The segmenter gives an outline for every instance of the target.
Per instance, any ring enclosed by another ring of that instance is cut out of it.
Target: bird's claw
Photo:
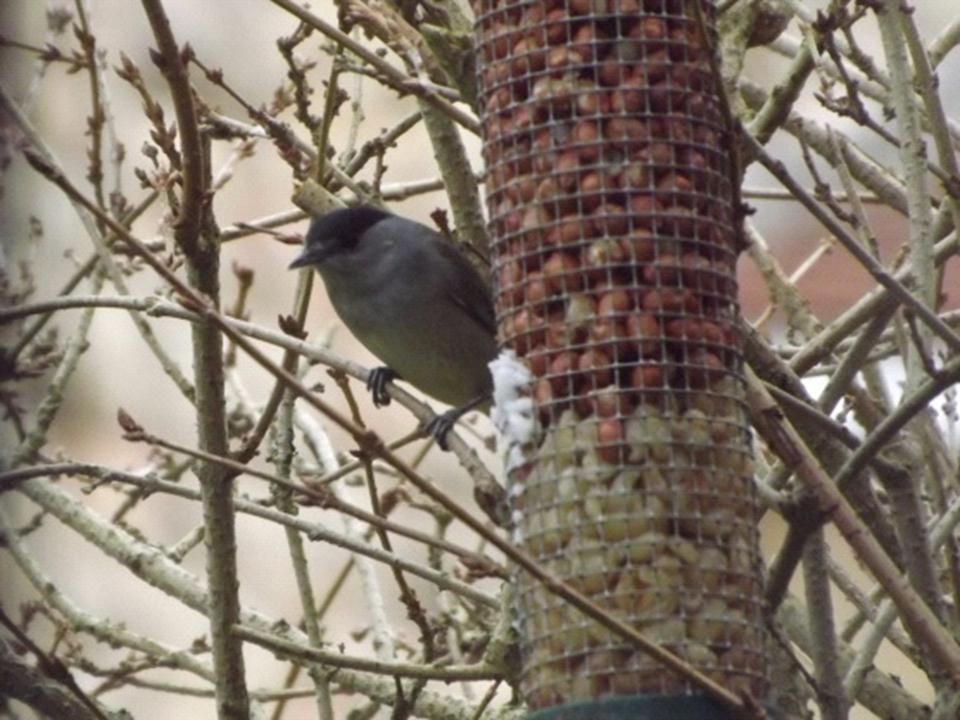
[[[390,368],[382,365],[371,370],[368,376],[366,384],[367,390],[371,392],[375,407],[382,407],[390,404],[391,398],[387,390],[387,384],[400,377],[395,371]]]
[[[463,416],[490,400],[489,394],[482,394],[464,405],[452,408],[436,416],[424,425],[424,432],[435,439],[439,447],[444,451],[450,450],[446,440],[446,436]]]
[[[447,434],[451,431],[457,422],[464,413],[461,408],[454,408],[445,412],[435,416],[424,425],[424,432],[435,439],[441,450],[445,451],[450,450],[446,438]]]

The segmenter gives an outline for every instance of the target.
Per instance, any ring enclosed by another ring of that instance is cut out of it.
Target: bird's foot
[[[387,390],[387,384],[401,377],[391,368],[384,366],[372,368],[367,379],[366,386],[367,390],[371,392],[375,407],[382,407],[390,404],[391,398]]]
[[[462,406],[450,409],[434,417],[424,425],[424,432],[434,438],[441,449],[446,452],[449,448],[446,437],[460,419],[464,415],[489,401],[489,394],[484,394]]]
[[[440,414],[436,415],[424,425],[424,432],[435,439],[441,450],[445,451],[450,450],[446,438],[447,434],[451,431],[460,418],[467,412],[469,408],[453,408]]]

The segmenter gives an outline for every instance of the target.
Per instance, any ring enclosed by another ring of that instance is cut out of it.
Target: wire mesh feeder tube
[[[762,696],[766,686],[757,537],[758,508],[751,484],[752,458],[745,410],[736,291],[731,175],[722,116],[700,23],[712,34],[714,7],[705,1],[701,21],[692,0],[477,0],[479,82],[498,319],[503,342],[520,356],[536,378],[534,396],[542,431],[532,463],[509,475],[515,539],[549,570],[733,691]],[[524,695],[534,710],[610,696],[689,693],[696,689],[529,579],[519,576]]]

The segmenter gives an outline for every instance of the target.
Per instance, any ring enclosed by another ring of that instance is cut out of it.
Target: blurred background
[[[119,310],[98,311],[88,346],[50,435],[46,454],[139,471],[151,465],[146,446],[124,442],[114,417],[121,406],[149,431],[191,445],[195,431],[192,411],[144,347],[128,316]],[[67,63],[39,64],[36,53],[12,45],[9,40],[39,48],[50,42],[67,54],[78,46],[70,27],[60,36],[50,30],[50,12],[74,12],[73,2],[6,0],[0,4],[0,69],[4,90],[16,100],[74,182],[86,190],[90,89],[86,73],[69,73]],[[11,281],[19,282],[24,268],[35,288],[31,301],[52,298],[93,248],[72,206],[31,169],[15,151],[15,133],[5,125],[0,153],[2,263]],[[113,618],[180,648],[207,632],[204,619],[136,579],[50,517],[27,540],[30,551],[61,590],[94,615]],[[205,66],[222,68],[225,81],[255,107],[268,105],[286,77],[287,67],[277,50],[277,38],[293,33],[298,21],[266,0],[167,0],[165,4],[178,42],[189,43]],[[113,72],[122,53],[133,59],[172,123],[168,91],[147,52],[154,42],[140,4],[126,0],[89,0],[90,23],[109,72],[104,75],[115,135],[127,155],[118,179],[107,163],[107,186],[121,188],[133,205],[144,195],[133,169],[151,167],[142,150],[151,130],[136,92]],[[292,209],[293,177],[270,142],[259,141],[251,156],[237,160],[235,142],[214,144],[213,175],[229,167],[233,176],[216,195],[213,208],[221,228]],[[297,623],[300,608],[281,528],[240,515],[238,533],[242,601],[272,616]],[[238,289],[232,266],[248,267],[256,275],[247,304],[250,321],[275,329],[277,316],[291,312],[296,276],[285,269],[297,250],[260,233],[230,242],[223,248],[222,275],[224,303],[231,303]],[[757,210],[752,219],[789,275],[826,239],[823,231],[796,202],[747,199]],[[823,257],[797,284],[815,313],[826,323],[875,285],[839,247]],[[344,75],[341,86],[363,109],[358,146],[416,110],[415,102],[368,80]],[[200,508],[177,498],[153,496],[126,518],[156,544],[172,545],[198,525]],[[127,708],[139,720],[214,716],[210,700],[128,688],[103,696],[106,703]],[[354,574],[331,610],[329,641],[356,652],[369,652],[370,638],[363,633],[366,613],[362,587]],[[439,177],[425,132],[418,125],[386,154],[385,185]],[[334,351],[370,366],[374,361],[337,322],[318,281],[307,322],[313,339],[331,336]],[[795,110],[839,128],[885,164],[899,168],[896,150],[868,131],[824,114],[814,96],[817,81],[812,78]],[[471,489],[456,463],[434,450],[423,464],[423,472],[472,509]],[[887,260],[906,242],[906,220],[881,206],[871,206],[870,217]],[[770,300],[753,263],[744,255],[740,267],[742,311],[752,321],[763,314]],[[0,553],[0,600],[9,613],[36,595],[7,556]],[[317,64],[310,74],[315,115],[322,114],[322,86],[331,66],[321,38],[315,34],[298,48],[298,55]],[[749,52],[745,75],[767,89],[777,82],[790,61],[764,48]],[[190,368],[189,328],[178,320],[150,321],[162,343],[185,370]],[[279,685],[286,670],[270,654],[248,645],[248,677],[253,688]],[[364,405],[366,418],[385,439],[397,438],[413,426],[410,416],[398,406],[375,411]],[[954,3],[917,3],[916,19],[927,42],[957,14]],[[169,208],[158,202],[133,226],[139,239],[171,241]],[[244,108],[194,71],[192,78],[203,101],[227,116],[248,122]],[[343,566],[344,551],[314,542],[307,547],[318,587]],[[393,211],[429,224],[431,211],[449,206],[439,190],[394,204]],[[240,357],[237,374],[252,400],[263,403],[273,384],[265,373]],[[89,507],[108,517],[119,504],[119,495],[108,487],[83,497],[75,483],[62,483]],[[768,148],[808,182],[795,140],[780,132]],[[387,570],[380,577],[397,627],[415,641]],[[17,493],[4,493],[0,505],[18,523],[28,522],[36,510]],[[487,418],[478,418],[474,443],[488,467],[499,468],[499,458],[483,443],[493,432]],[[960,52],[953,52],[939,67],[940,88],[960,87]],[[947,264],[947,307],[960,308],[960,262],[956,257]],[[346,104],[333,128],[333,147],[343,149],[351,131],[351,114]],[[26,385],[18,401],[29,410],[42,396],[49,378],[41,377]],[[874,23],[862,22],[861,46],[883,63]],[[52,323],[61,339],[69,338],[80,314],[73,310],[59,313]],[[148,271],[130,279],[132,293],[147,296],[161,287]],[[774,189],[778,185],[762,171],[751,167],[746,178],[747,189]],[[780,526],[770,519],[763,528],[767,556],[777,547]],[[297,701],[284,717],[314,718],[313,701]],[[203,578],[203,552],[199,549],[186,556],[184,567]],[[479,138],[463,134],[475,170],[481,170]],[[305,515],[341,529],[337,515],[309,507]],[[943,92],[948,117],[960,115],[960,93]],[[102,645],[88,652],[106,668],[118,654]],[[332,2],[313,2],[313,11],[334,23],[337,11]],[[775,313],[762,328],[770,337],[782,337],[781,318]],[[424,523],[424,514],[406,508],[397,520]],[[9,423],[0,428],[5,453],[14,445]],[[413,581],[427,603],[436,603],[435,590]],[[455,525],[452,537],[470,546],[477,541]],[[400,539],[398,552],[422,555],[421,549]],[[280,117],[310,141],[288,110]],[[262,491],[256,481],[242,480],[239,491]],[[331,384],[320,366],[307,379]],[[344,437],[329,427],[335,447],[347,447]],[[344,711],[357,701],[338,696],[336,706]],[[11,340],[10,327],[0,327],[0,343]],[[99,680],[84,676],[83,687],[95,688]],[[367,491],[356,486],[353,499],[362,501]],[[328,389],[328,396],[343,407],[339,393]],[[302,233],[305,221],[283,230]],[[883,659],[895,671],[896,654]],[[846,545],[832,543],[841,559]],[[39,638],[51,628],[37,623]],[[495,582],[481,585],[495,594]]]

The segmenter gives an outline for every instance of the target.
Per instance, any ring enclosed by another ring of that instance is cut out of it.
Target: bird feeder
[[[735,268],[738,252],[729,138],[710,55],[715,44],[713,3],[694,0],[476,0],[478,67],[488,210],[492,232],[495,296],[501,341],[521,358],[535,377],[533,395],[541,429],[531,462],[509,473],[514,540],[549,571],[734,693],[763,697],[766,685],[757,528],[759,513],[751,479],[753,459],[744,396]],[[522,574],[518,581],[524,700],[535,710],[621,697],[680,697],[685,703],[697,688]]]

